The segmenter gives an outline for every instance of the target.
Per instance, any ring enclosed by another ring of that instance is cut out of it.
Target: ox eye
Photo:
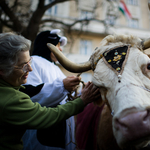
[[[148,64],[147,67],[148,70],[150,70],[150,64]]]

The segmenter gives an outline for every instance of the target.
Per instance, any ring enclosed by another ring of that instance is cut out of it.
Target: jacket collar
[[[11,84],[8,83],[4,80],[0,78],[0,86],[3,87],[11,87],[17,90],[21,89],[19,88],[24,88],[25,90],[25,87],[21,85],[20,86],[16,86],[16,87],[11,85]]]

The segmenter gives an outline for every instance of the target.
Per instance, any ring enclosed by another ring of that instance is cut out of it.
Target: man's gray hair
[[[24,51],[28,51],[30,50],[31,42],[31,41],[27,39],[20,35],[14,34],[16,33],[9,32],[7,33],[1,33],[0,36],[0,71],[2,71],[4,76],[8,76],[13,70],[14,67],[18,61],[18,56],[19,52]]]

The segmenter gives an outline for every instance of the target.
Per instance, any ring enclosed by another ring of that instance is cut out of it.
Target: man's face
[[[19,58],[17,63],[15,67],[14,68],[14,69],[10,75],[6,77],[2,76],[3,79],[10,84],[14,86],[20,86],[21,84],[25,84],[27,82],[27,78],[30,71],[32,71],[32,69],[30,65],[27,63],[29,63],[30,59],[29,51],[24,51],[26,52],[20,52],[18,55]],[[23,71],[22,69],[24,65],[25,65],[28,64],[28,66],[26,71]]]
[[[54,54],[51,52],[50,57],[52,61],[52,62],[56,62],[57,60]],[[61,47],[60,46],[60,42],[55,46],[61,51],[62,51]]]

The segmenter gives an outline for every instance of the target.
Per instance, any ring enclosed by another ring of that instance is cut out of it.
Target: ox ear
[[[96,105],[100,107],[104,104],[104,100],[103,102],[102,98],[98,99],[98,100],[93,102],[94,104],[95,105]]]
[[[101,95],[100,99],[96,100],[98,101],[93,102],[94,104],[100,107],[105,103],[106,103],[106,97],[107,89],[103,87],[100,87],[100,91]]]
[[[145,50],[149,48],[150,48],[150,38],[149,38],[144,41],[142,41],[142,45],[144,51]],[[150,11],[150,2],[148,2],[148,7]]]
[[[150,48],[150,38],[147,39],[141,42],[143,50],[145,50],[149,48]]]

